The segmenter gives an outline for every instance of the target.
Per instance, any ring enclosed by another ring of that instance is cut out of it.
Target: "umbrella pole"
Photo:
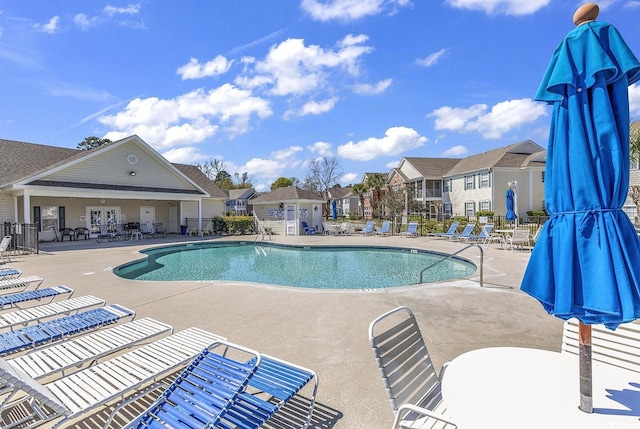
[[[580,381],[580,410],[587,413],[593,413],[592,392],[592,338],[591,336],[592,332],[591,325],[586,325],[579,321],[579,337]]]

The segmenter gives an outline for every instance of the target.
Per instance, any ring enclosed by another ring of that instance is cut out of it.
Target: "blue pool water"
[[[254,282],[278,285],[320,289],[376,289],[416,284],[420,282],[420,270],[443,258],[442,254],[412,249],[373,247],[329,247],[289,246],[266,244],[257,246],[252,243],[229,242],[225,243],[209,243],[189,244],[151,249],[144,252],[149,257],[115,268],[115,274],[128,279],[162,281],[189,280],[220,280]],[[423,274],[423,282],[433,282],[465,277],[476,272],[476,265],[464,259],[454,257],[437,265]]]

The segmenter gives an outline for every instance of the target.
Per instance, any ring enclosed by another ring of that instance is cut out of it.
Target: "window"
[[[482,188],[489,188],[490,186],[490,176],[489,172],[484,172],[486,173],[481,173],[480,175],[479,182],[480,180],[479,187]]]
[[[440,180],[426,180],[426,194],[427,198],[437,198],[442,197],[442,181]]]
[[[475,215],[475,202],[471,201],[472,202],[465,202],[465,214],[467,217],[471,217]]]
[[[41,206],[41,230],[46,231],[52,228],[59,229],[59,224],[58,207],[52,206]]]
[[[443,213],[446,217],[450,217],[452,214],[452,204],[450,203],[443,203]]]
[[[471,176],[465,176],[464,179],[464,189],[467,190],[471,189],[475,189],[475,184],[474,175],[469,175]]]
[[[452,184],[452,179],[445,179],[444,184],[444,192],[451,192]]]
[[[623,210],[628,216],[632,222],[635,222],[637,215],[637,209],[635,205],[627,205],[623,207]]]
[[[481,211],[490,211],[491,209],[491,202],[488,200],[485,200],[481,201],[479,206]]]

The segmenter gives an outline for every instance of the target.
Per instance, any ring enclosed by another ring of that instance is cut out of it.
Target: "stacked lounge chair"
[[[73,289],[72,289],[62,285],[47,288],[39,289],[32,291],[19,292],[0,296],[0,310],[11,309],[9,308],[18,307],[20,303],[33,302],[38,302],[47,298],[51,298],[51,302],[58,296],[69,294],[69,298],[73,293]]]

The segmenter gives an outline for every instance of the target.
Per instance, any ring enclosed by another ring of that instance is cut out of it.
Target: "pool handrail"
[[[484,251],[481,245],[473,243],[474,244],[469,244],[463,248],[451,254],[445,255],[440,259],[427,267],[421,270],[420,275],[420,282],[418,283],[423,283],[423,276],[424,272],[433,267],[453,257],[471,247],[477,247],[480,252],[480,265],[479,269],[480,271],[479,275],[480,283],[480,287],[483,287],[483,267]]]

